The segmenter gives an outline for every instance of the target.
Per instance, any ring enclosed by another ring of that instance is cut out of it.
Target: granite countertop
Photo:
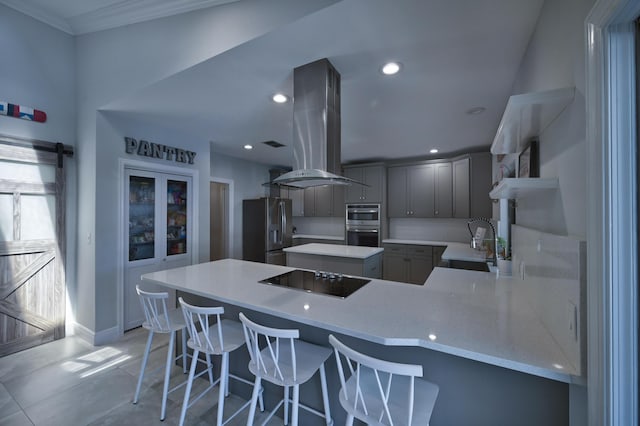
[[[376,254],[383,252],[383,248],[374,247],[354,246],[316,243],[311,243],[282,249],[287,253],[293,253],[326,256],[340,257],[360,259],[366,259]]]
[[[479,262],[483,263],[487,261],[486,255],[485,251],[476,250],[470,247],[470,244],[466,243],[441,241],[419,240],[393,239],[386,239],[381,242],[388,244],[422,245],[439,246],[447,246],[442,256],[442,260],[455,260],[475,262]]]
[[[142,276],[143,281],[157,283],[168,287],[327,330],[390,346],[417,346],[563,382],[584,382],[579,375],[579,366],[573,366],[532,308],[519,280],[500,277],[493,273],[443,268],[435,268],[424,285],[419,286],[376,279],[345,299],[341,299],[262,284],[257,281],[289,271],[295,268],[229,259],[217,261],[150,273]]]

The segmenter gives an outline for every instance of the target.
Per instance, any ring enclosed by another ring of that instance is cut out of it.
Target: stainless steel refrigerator
[[[256,199],[243,200],[243,259],[251,261],[282,265],[286,265],[286,258],[283,249],[292,245],[292,205],[290,199],[269,197]]]

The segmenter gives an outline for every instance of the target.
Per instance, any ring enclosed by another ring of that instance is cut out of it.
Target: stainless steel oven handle
[[[348,231],[346,232],[359,232],[364,233],[362,232],[378,233],[378,229],[365,229],[351,228],[346,230]]]

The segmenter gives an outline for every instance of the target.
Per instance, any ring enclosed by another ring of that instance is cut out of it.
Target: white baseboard
[[[104,330],[97,332],[97,333],[93,331],[78,323],[73,323],[72,327],[73,329],[73,334],[81,338],[91,344],[95,346],[99,346],[115,342],[121,337],[117,326]]]

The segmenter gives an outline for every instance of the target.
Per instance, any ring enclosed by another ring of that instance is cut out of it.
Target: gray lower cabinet
[[[445,250],[446,250],[446,246],[432,246],[433,252],[433,266],[434,268],[442,265],[442,256]]]
[[[384,249],[383,264],[383,279],[414,284],[423,284],[427,279],[433,268],[433,250],[432,246],[422,245],[383,244]]]
[[[325,239],[319,238],[293,238],[293,245],[296,246],[313,243],[329,244],[342,245],[346,244],[344,240]]]
[[[365,259],[359,258],[353,258],[337,256],[317,255],[301,253],[294,253],[288,252],[286,255],[286,262],[287,266],[306,269],[332,272],[356,276],[360,276],[379,279],[382,277],[381,268],[382,270],[382,253],[375,254]]]

